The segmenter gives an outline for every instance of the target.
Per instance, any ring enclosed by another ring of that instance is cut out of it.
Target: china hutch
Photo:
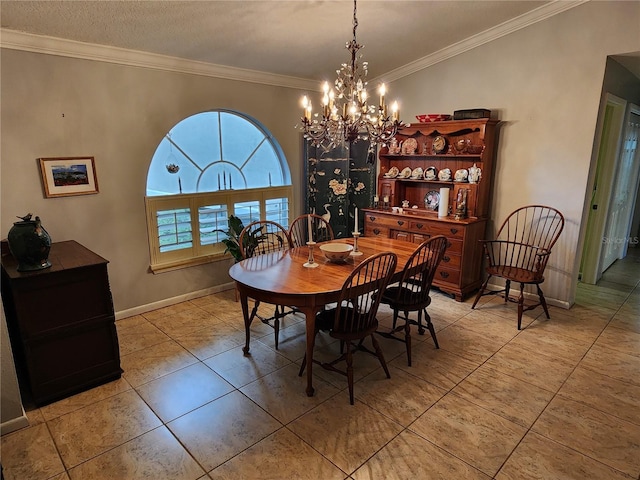
[[[490,216],[490,203],[498,120],[482,118],[476,119],[441,121],[408,125],[399,130],[393,142],[379,151],[380,168],[378,179],[377,203],[370,209],[365,209],[365,235],[390,237],[420,243],[434,235],[444,235],[449,239],[447,250],[432,284],[460,301],[481,286],[483,253],[480,241],[485,238],[485,229]]]

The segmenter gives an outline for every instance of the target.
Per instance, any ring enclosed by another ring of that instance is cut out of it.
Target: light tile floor
[[[356,354],[356,405],[349,406],[345,377],[315,367],[315,397],[305,396],[305,378],[297,375],[304,348],[305,329],[300,317],[288,317],[281,332],[279,351],[273,349],[273,331],[261,324],[254,324],[250,357],[243,356],[244,331],[239,307],[231,290],[117,321],[124,378],[40,408],[28,409],[30,427],[2,436],[2,463],[6,480],[253,479],[581,479],[605,480],[640,479],[640,254],[632,254],[613,266],[597,286],[579,285],[576,305],[569,310],[551,307],[551,321],[547,321],[540,307],[525,314],[523,331],[516,330],[515,305],[490,296],[475,310],[436,292],[430,308],[441,348],[436,350],[429,335],[414,335],[413,366],[408,368],[403,343],[380,338],[392,376],[387,380],[375,358],[362,353]],[[337,351],[336,343],[322,333],[317,339],[316,356],[325,359]],[[382,324],[389,325],[390,312],[383,307],[379,316]]]

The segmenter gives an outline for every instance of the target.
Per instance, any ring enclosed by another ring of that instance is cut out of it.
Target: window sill
[[[210,263],[228,260],[234,258],[229,254],[215,254],[205,256],[179,260],[178,261],[155,264],[150,264],[149,269],[150,273],[157,274],[164,273],[190,267],[202,265]]]

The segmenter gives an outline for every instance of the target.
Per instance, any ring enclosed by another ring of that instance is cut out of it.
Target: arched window
[[[245,225],[254,220],[269,219],[288,227],[292,191],[289,168],[281,148],[265,127],[249,116],[228,110],[214,110],[190,116],[176,124],[165,136],[157,147],[148,169],[146,198],[152,270],[159,271],[206,262],[221,256],[225,249],[223,241],[226,237],[228,215],[238,216]]]

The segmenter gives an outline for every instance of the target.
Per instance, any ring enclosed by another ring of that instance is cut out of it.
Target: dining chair
[[[338,358],[330,362],[312,361],[324,368],[347,376],[350,398],[350,405],[354,404],[353,382],[353,352],[359,350],[367,352],[376,356],[384,370],[387,378],[391,377],[380,346],[374,335],[378,325],[376,315],[383,292],[395,270],[397,259],[396,254],[389,252],[374,255],[365,260],[356,267],[344,282],[338,302],[334,308],[323,310],[316,315],[314,336],[321,330],[328,331],[331,337],[340,340],[341,354]],[[364,346],[363,342],[369,335],[372,341],[373,351]],[[299,373],[300,377],[307,365],[307,359],[305,354]],[[346,368],[342,370],[334,366],[342,362],[346,362]]]
[[[309,240],[309,218],[311,218],[311,230],[314,242],[321,242],[335,239],[332,227],[322,216],[315,214],[303,214],[294,219],[289,229],[289,233],[293,247],[305,246]]]
[[[274,252],[283,251],[288,250],[291,246],[291,241],[288,232],[283,226],[276,222],[267,220],[259,220],[248,224],[240,233],[238,241],[243,259]],[[273,315],[268,317],[263,316],[258,313],[261,302],[256,300],[249,317],[250,324],[254,318],[258,318],[261,322],[273,328],[275,333],[275,349],[277,350],[279,346],[279,341],[280,319],[295,311],[282,305],[275,305],[275,309]]]
[[[408,259],[403,269],[400,281],[386,288],[380,302],[387,305],[393,310],[393,324],[390,332],[377,330],[379,335],[404,342],[406,346],[408,365],[412,366],[411,337],[410,324],[418,325],[418,334],[424,335],[425,329],[422,322],[423,313],[426,326],[430,332],[436,348],[439,348],[435,330],[427,309],[431,302],[430,291],[435,272],[444,256],[448,242],[446,236],[440,235],[429,238],[418,246]],[[412,312],[417,312],[417,320],[409,318]],[[397,326],[397,319],[403,320],[403,325]],[[404,337],[399,337],[395,334],[404,331]]]
[[[527,205],[519,208],[510,214],[500,228],[494,240],[482,240],[487,260],[486,272],[488,276],[478,292],[472,306],[473,310],[482,296],[504,293],[504,301],[518,302],[518,319],[517,326],[520,331],[523,312],[542,306],[548,320],[550,317],[546,301],[540,286],[544,281],[544,272],[552,250],[564,227],[564,218],[561,212],[552,207],[540,205]],[[524,305],[524,285],[536,285],[538,301],[528,306]],[[505,288],[497,291],[487,290],[488,282],[493,276],[503,278],[505,282]],[[510,297],[510,286],[512,281],[520,283],[520,292],[517,299]]]

